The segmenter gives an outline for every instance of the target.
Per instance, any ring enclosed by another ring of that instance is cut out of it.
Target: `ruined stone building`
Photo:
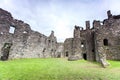
[[[60,46],[62,45],[59,43],[57,43],[57,40],[55,36],[54,37],[54,32],[52,31],[50,35],[49,37],[48,35],[48,37],[38,32],[31,30],[30,26],[28,25],[30,24],[24,23],[24,22],[20,20],[14,19],[10,13],[2,9],[0,9],[0,58],[3,60],[19,58],[43,58],[52,57],[56,57],[60,56],[62,48]],[[59,53],[58,54],[58,55],[55,54]]]
[[[10,13],[2,9],[0,9],[0,56],[1,60],[13,59],[18,58],[38,58],[57,57],[68,57],[68,60],[74,60],[83,59],[91,61],[105,61],[106,59],[115,60],[120,60],[120,15],[112,15],[110,11],[107,12],[108,18],[101,21],[94,20],[93,22],[93,26],[94,27],[90,28],[90,22],[88,21],[86,21],[86,29],[81,28],[83,27],[75,26],[73,34],[73,38],[68,38],[63,42],[65,43],[58,43],[53,31],[51,32],[50,36],[46,36],[38,32],[31,30],[30,26],[26,23],[20,20],[14,19]],[[12,33],[11,30],[10,32],[11,28],[15,30]]]
[[[113,60],[120,60],[120,15],[112,15],[110,11],[107,12],[108,18],[109,19],[104,19],[103,21],[99,21],[95,20],[93,22],[93,26],[94,27],[90,28],[90,22],[88,21],[86,21],[86,27],[85,31],[82,27],[76,26],[75,27],[73,35],[75,37],[71,38],[67,38],[64,43],[64,52],[65,56],[66,56],[70,57],[68,59],[72,60],[83,59],[91,61],[103,61],[103,63],[106,59]]]

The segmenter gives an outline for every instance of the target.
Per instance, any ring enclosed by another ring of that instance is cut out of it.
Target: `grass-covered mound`
[[[99,64],[94,62],[94,63],[82,60],[76,61],[67,61],[67,59],[63,59],[59,58],[60,59],[54,58],[51,58],[47,59],[21,59],[15,60],[3,61],[5,62],[0,61],[0,80],[120,80],[120,62],[118,61],[109,61],[111,64],[111,66],[107,68],[102,68]]]

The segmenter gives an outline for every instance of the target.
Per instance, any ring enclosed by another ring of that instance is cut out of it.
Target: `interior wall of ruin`
[[[38,32],[31,30],[30,26],[28,25],[30,24],[24,23],[24,22],[20,20],[14,19],[10,13],[2,9],[0,9],[0,58],[3,54],[2,51],[2,47],[3,47],[5,43],[11,43],[13,44],[10,50],[9,57],[9,59],[22,58],[43,58],[52,57],[56,57],[56,53],[59,49],[56,48],[60,46],[56,44],[58,44],[57,41],[56,37],[54,35],[54,31],[51,32],[50,36],[46,36]],[[12,33],[10,32],[11,26],[14,30],[13,29]]]

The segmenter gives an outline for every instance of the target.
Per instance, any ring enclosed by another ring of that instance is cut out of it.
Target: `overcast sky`
[[[62,40],[62,43],[65,39],[73,36],[73,33],[74,25],[76,25],[80,26],[85,27],[85,21],[90,19],[91,25],[93,20],[101,20],[101,21],[106,18],[107,18],[106,12],[107,10],[111,10],[112,14],[116,15],[119,14],[120,14],[120,0],[0,0],[0,8],[2,8],[12,13],[13,17],[17,19],[22,20],[30,25],[33,30],[38,31],[48,36],[51,32],[51,30],[54,30],[55,34],[56,37],[57,35],[57,40],[61,42]]]

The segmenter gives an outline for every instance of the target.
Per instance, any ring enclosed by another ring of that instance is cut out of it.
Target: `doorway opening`
[[[65,57],[68,57],[68,50],[65,54]]]
[[[8,60],[9,56],[10,49],[12,45],[12,43],[5,43],[2,49],[2,53],[1,60],[6,61],[4,60]]]
[[[83,55],[83,59],[86,60],[87,60],[87,54],[85,52]]]
[[[93,48],[92,50],[93,54],[95,51]]]

